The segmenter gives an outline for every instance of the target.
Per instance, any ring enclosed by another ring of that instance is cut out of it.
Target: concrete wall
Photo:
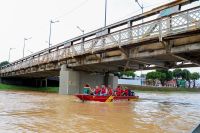
[[[112,88],[116,88],[118,84],[118,77],[113,75],[114,74],[109,74],[108,83],[109,86],[110,84]]]
[[[84,84],[89,84],[91,87],[95,87],[96,85],[100,85],[104,84],[104,75],[100,74],[95,74],[83,72],[80,72],[80,94],[83,90],[82,91]]]
[[[63,66],[62,67],[60,73],[60,77],[59,90],[59,94],[74,94],[79,93],[80,83],[80,73],[76,71],[74,71],[70,69],[66,69],[66,65],[65,65]]]
[[[83,89],[83,87],[85,84],[89,84],[91,87],[95,87],[96,85],[100,85],[105,84],[104,81],[104,75],[100,74],[93,74],[80,71],[74,71],[71,69],[67,69],[65,65],[63,66],[62,67],[60,73],[60,81],[59,86],[60,84],[59,90],[59,94],[71,94],[82,93]],[[108,82],[108,84],[115,88],[117,88],[116,87],[118,83],[118,79],[117,77],[113,75],[109,75]]]

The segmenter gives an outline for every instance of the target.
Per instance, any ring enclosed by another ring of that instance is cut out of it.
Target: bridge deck
[[[176,67],[200,66],[199,59],[200,51],[200,6],[193,8],[149,21],[136,25],[132,24],[136,21],[128,22],[127,21],[128,27],[112,32],[107,28],[97,32],[91,37],[88,39],[82,37],[74,41],[67,41],[61,44],[24,58],[6,66],[0,70],[1,76],[9,76],[26,75],[32,73],[39,73],[43,71],[56,71],[60,69],[60,65],[64,63],[68,64],[68,66],[78,70],[101,72],[108,71],[118,71],[121,69],[132,69],[136,70],[141,69],[167,68]],[[181,65],[177,63],[182,61]]]

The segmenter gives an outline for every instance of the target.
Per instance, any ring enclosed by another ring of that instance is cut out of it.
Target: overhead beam
[[[198,63],[194,61],[184,58],[174,54],[170,54],[170,55],[183,61],[190,62],[195,65],[199,67],[200,67],[200,63]]]
[[[161,68],[168,69],[170,68],[166,67],[164,63],[158,63],[152,62],[154,63],[146,61],[145,61],[138,59],[130,59],[128,60],[133,61],[141,64],[148,65],[154,65]]]

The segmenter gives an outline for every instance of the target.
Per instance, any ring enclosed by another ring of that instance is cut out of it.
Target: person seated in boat
[[[118,85],[116,89],[116,94],[117,96],[121,96],[122,94],[122,89],[120,85]]]
[[[129,89],[128,90],[128,96],[135,96],[135,92],[133,90]]]
[[[108,95],[106,93],[106,86],[104,85],[102,85],[101,90],[101,94],[99,95],[104,96]]]
[[[124,96],[129,96],[129,90],[126,86],[125,88],[124,92]]]
[[[108,86],[108,94],[109,96],[113,95],[113,90],[109,84]]]
[[[100,95],[101,89],[99,86],[96,86],[94,93],[94,95]]]
[[[85,94],[89,95],[91,87],[90,89],[90,86],[87,84],[86,83],[83,89],[83,94]]]
[[[94,95],[95,93],[95,88],[91,88],[90,86],[90,95]]]
[[[132,90],[130,90],[130,92],[131,96],[135,96],[135,92]]]

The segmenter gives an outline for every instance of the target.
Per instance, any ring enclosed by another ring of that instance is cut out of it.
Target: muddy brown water
[[[108,103],[86,102],[83,103],[73,96],[69,96],[54,94],[32,92],[10,91],[0,91],[0,133],[27,133],[37,132],[46,133],[117,133],[187,133],[200,122],[200,93],[159,93],[155,92],[143,93],[137,93],[142,98],[137,101]]]

